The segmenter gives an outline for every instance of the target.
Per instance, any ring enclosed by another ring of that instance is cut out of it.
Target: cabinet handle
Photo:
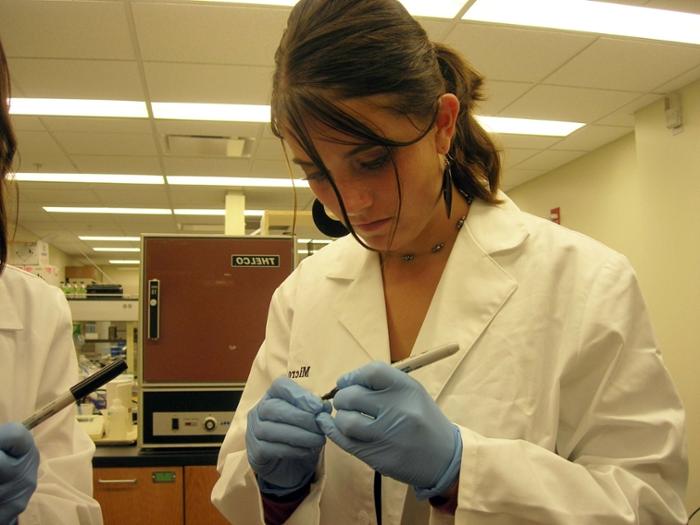
[[[149,289],[148,294],[148,322],[147,327],[148,339],[155,341],[159,339],[160,333],[160,288],[161,284],[159,279],[150,279],[148,282]]]
[[[134,485],[137,484],[137,479],[98,479],[98,483],[101,484],[112,484],[110,485],[119,484],[130,484]]]

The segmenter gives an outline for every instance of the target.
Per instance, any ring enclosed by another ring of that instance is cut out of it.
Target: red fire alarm
[[[560,214],[560,208],[558,207],[550,210],[550,220],[558,224],[561,224],[560,219],[561,219]]]

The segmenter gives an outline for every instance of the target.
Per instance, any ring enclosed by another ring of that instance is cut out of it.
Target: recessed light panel
[[[481,116],[477,116],[476,119],[487,131],[493,133],[516,134],[550,136],[566,136],[585,125],[584,123],[572,122],[500,117]]]
[[[15,98],[11,98],[10,103],[10,115],[58,116],[97,117],[144,118],[148,118],[148,112],[145,102],[139,101],[95,100],[74,99]]]
[[[10,176],[13,180],[27,182],[52,182],[75,183],[97,183],[120,184],[142,184],[161,185],[165,183],[164,178],[158,175],[130,175],[108,174],[89,174],[67,173],[17,173]]]
[[[588,0],[477,0],[467,11],[463,19],[468,20],[596,33],[693,44],[700,44],[700,15],[674,11]]]

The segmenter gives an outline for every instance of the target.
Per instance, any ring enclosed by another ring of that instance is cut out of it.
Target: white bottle
[[[128,411],[119,398],[115,398],[107,410],[108,430],[107,439],[112,440],[126,440],[129,427],[128,422]]]

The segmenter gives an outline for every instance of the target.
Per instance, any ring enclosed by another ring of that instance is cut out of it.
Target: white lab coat
[[[489,525],[558,524],[565,525],[685,524],[686,515],[682,502],[687,476],[683,409],[657,349],[635,275],[625,258],[591,239],[520,211],[503,193],[504,203],[495,207],[476,200],[456,241],[412,352],[417,353],[452,341],[461,344],[460,353],[411,374],[424,385],[450,420],[461,428],[463,451],[456,516],[448,516],[406,497],[407,486],[384,477],[382,488],[383,525],[411,523]],[[271,303],[265,342],[258,354],[233,423],[222,445],[218,465],[221,476],[212,493],[212,501],[233,524],[263,524],[258,488],[245,453],[246,413],[262,396],[274,378],[308,367],[308,376],[295,379],[317,395],[329,391],[339,376],[372,360],[388,361],[390,354],[381,275],[377,254],[366,251],[350,237],[337,241],[303,262],[276,292]],[[375,524],[372,469],[328,440],[310,493],[287,522],[296,524]]]
[[[65,392],[78,381],[77,362],[72,339],[72,326],[69,308],[63,293],[37,277],[7,265],[0,278],[0,422],[21,421],[39,408]],[[19,525],[73,525],[102,524],[100,505],[92,498],[92,459],[95,448],[93,443],[76,422],[74,409],[67,408],[34,428],[32,433],[41,457],[38,474],[38,485],[24,513],[20,514]]]

